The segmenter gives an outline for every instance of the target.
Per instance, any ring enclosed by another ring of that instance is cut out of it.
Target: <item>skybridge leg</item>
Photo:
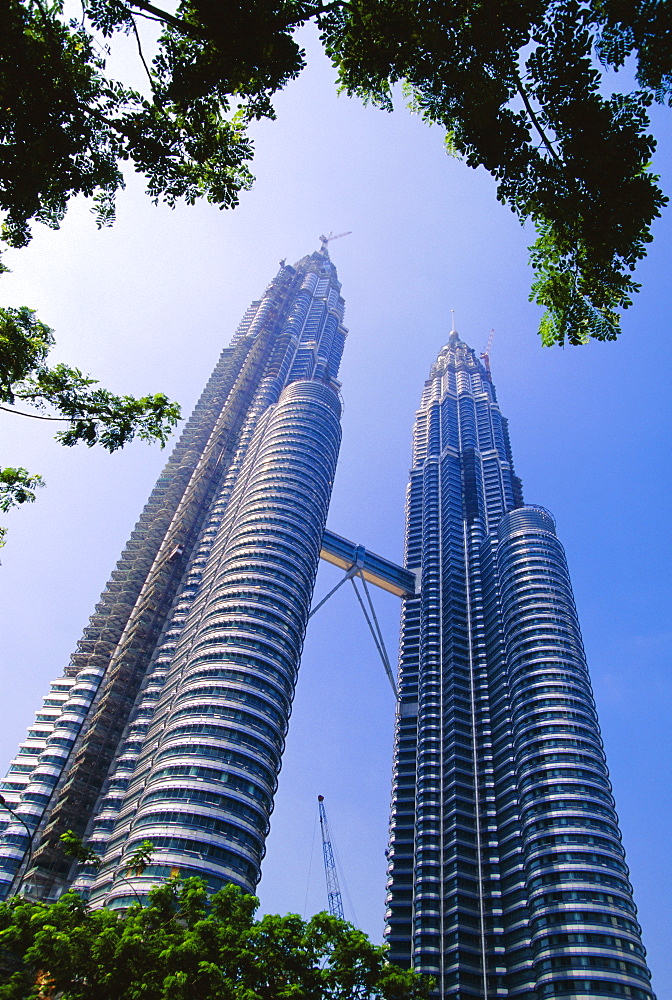
[[[309,612],[308,619],[309,619],[324,605],[329,598],[333,596],[340,587],[348,580],[353,578],[359,571],[359,567],[353,566],[322,600]]]
[[[367,594],[378,632],[370,618],[355,582],[355,577],[353,576],[351,581],[361,608],[374,640],[377,649],[384,667],[396,700],[398,698],[398,694],[394,678],[384,644],[373,609],[364,578],[361,577],[365,590]]]

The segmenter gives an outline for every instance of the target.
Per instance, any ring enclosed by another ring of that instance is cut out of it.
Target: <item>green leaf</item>
[[[50,905],[16,898],[0,905],[0,942],[4,965],[14,970],[9,985],[0,986],[2,1000],[26,1000],[36,998],[35,987],[38,972],[42,989],[47,983],[51,993],[72,1000],[84,1000],[91,996],[139,1000],[190,1000],[201,996],[213,1000],[330,1000],[360,998],[369,1000],[427,1000],[433,983],[426,977],[388,965],[383,948],[372,945],[363,933],[327,914],[319,914],[307,923],[296,915],[253,917],[258,901],[230,884],[209,898],[202,879],[193,878],[165,883],[151,890],[146,907],[132,907],[122,915],[103,909],[92,910],[72,892]]]
[[[36,498],[35,490],[44,487],[45,483],[40,475],[31,474],[24,468],[16,468],[6,467],[0,469],[0,511],[8,511],[11,507],[30,502],[34,502]]]
[[[67,830],[60,836],[59,841],[65,854],[75,859],[80,863],[89,867],[97,868],[100,864],[100,859],[94,850],[86,846],[81,839],[71,830]]]

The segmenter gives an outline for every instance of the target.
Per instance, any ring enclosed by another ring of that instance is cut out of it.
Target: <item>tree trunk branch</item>
[[[562,160],[556,152],[550,140],[545,133],[537,116],[531,104],[525,88],[517,71],[515,74],[517,89],[522,99],[528,114],[540,136],[544,145],[551,156],[559,166],[563,166]]]
[[[184,33],[203,41],[206,37],[204,33],[199,31],[197,27],[163,10],[144,0],[126,0],[126,4],[144,11],[152,15],[166,24],[171,26]]]
[[[12,413],[16,415],[49,421],[70,422],[75,419],[82,419],[77,417],[54,417],[21,411],[0,404],[0,410]]]

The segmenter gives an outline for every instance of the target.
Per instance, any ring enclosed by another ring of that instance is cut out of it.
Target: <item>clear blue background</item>
[[[402,559],[404,497],[414,413],[431,364],[448,335],[452,307],[461,337],[481,351],[493,326],[492,368],[503,412],[509,417],[515,461],[528,500],[552,510],[568,555],[636,897],[659,999],[672,996],[670,736],[670,310],[671,214],[655,226],[655,244],[636,275],[645,287],[625,319],[619,343],[543,350],[535,333],[540,311],[526,301],[531,277],[525,248],[533,239],[496,200],[492,180],[443,154],[442,136],[402,109],[391,116],[336,95],[333,70],[322,58],[313,58],[309,70],[277,99],[278,121],[256,127],[255,187],[232,214],[207,206],[154,209],[131,174],[114,229],[98,232],[85,202],[74,204],[60,232],[41,230],[28,250],[7,256],[13,271],[0,282],[2,304],[31,305],[57,330],[57,358],[78,365],[118,392],[165,391],[189,410],[247,306],[274,276],[279,258],[296,259],[318,248],[320,232],[353,230],[330,247],[343,284],[349,334],[343,366],[344,439],[330,517],[331,528],[393,559]],[[318,793],[325,796],[336,847],[359,925],[379,941],[383,925],[386,839],[394,708],[387,680],[350,588],[345,588],[311,621],[259,893],[263,910],[309,914],[327,905],[316,818]],[[11,759],[50,680],[62,671],[166,457],[158,448],[137,443],[115,456],[58,446],[49,438],[54,426],[1,414],[2,461],[42,472],[49,483],[36,504],[4,518],[10,529],[0,571],[2,690],[1,768]],[[655,110],[660,145],[656,165],[672,191],[670,112]],[[399,605],[382,592],[376,598],[392,658],[396,651]],[[316,597],[337,582],[336,570],[322,568]]]

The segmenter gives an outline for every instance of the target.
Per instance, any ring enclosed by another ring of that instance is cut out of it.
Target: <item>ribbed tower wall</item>
[[[519,798],[522,866],[527,897],[535,985],[540,998],[566,995],[592,997],[626,996],[646,1000],[652,995],[615,808],[565,556],[551,516],[543,509],[526,507],[509,513],[498,526],[497,566],[510,701],[515,773]]]
[[[283,749],[340,441],[340,405],[333,388],[317,381],[298,381],[289,385],[259,423],[212,551],[211,569],[182,633],[93,893],[94,901],[103,894],[111,906],[127,903],[133,890],[140,892],[176,867],[184,875],[203,875],[213,889],[232,881],[253,892],[258,878]],[[152,867],[140,878],[114,880],[124,869],[124,860],[147,838],[154,844]]]

